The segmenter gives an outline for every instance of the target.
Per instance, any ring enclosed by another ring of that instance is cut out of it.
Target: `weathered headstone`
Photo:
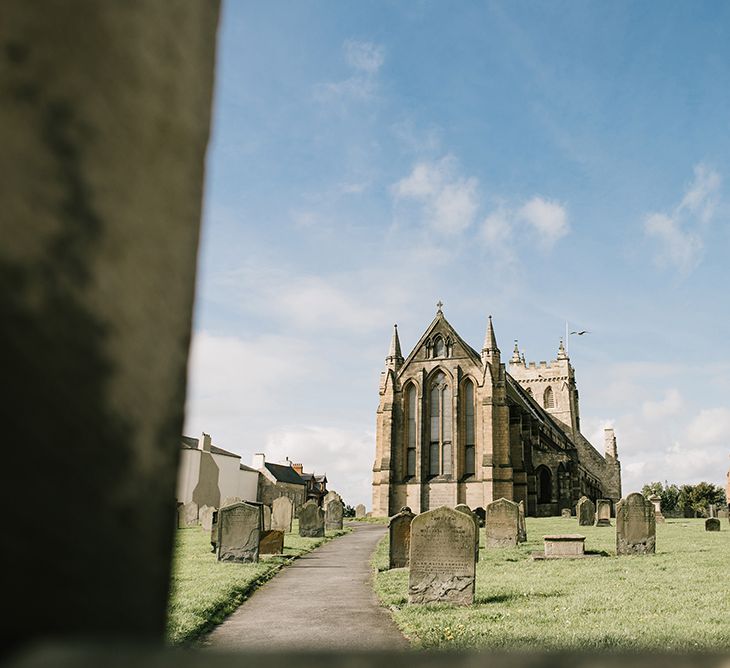
[[[515,547],[518,541],[519,509],[518,504],[503,498],[501,498],[487,505],[486,510],[485,535],[485,544],[487,549],[494,548],[506,548]]]
[[[292,527],[293,509],[293,502],[287,497],[281,496],[273,500],[272,506],[271,529],[281,531],[287,533],[291,532]]]
[[[236,496],[230,496],[224,498],[221,503],[221,507],[243,502],[243,498]]]
[[[572,516],[571,510],[568,508],[564,508],[561,512],[561,517],[570,519]]]
[[[338,498],[332,498],[325,508],[325,528],[329,531],[341,530],[343,527],[343,515],[344,509],[342,501]]]
[[[261,533],[259,544],[259,554],[282,554],[284,547],[284,532],[277,530],[266,530]]]
[[[199,513],[199,517],[200,525],[207,531],[211,531],[212,527],[212,520],[215,509],[214,507],[205,505],[200,508]]]
[[[355,512],[355,517],[358,518],[364,518],[366,515],[366,509],[364,505],[359,503],[356,507]]]
[[[640,493],[632,493],[617,503],[616,508],[616,555],[647,554],[655,553],[656,531],[656,522],[654,505]]]
[[[262,521],[262,530],[267,531],[271,530],[272,514],[272,510],[271,506],[264,504],[262,507],[262,514],[263,512]]]
[[[647,499],[653,504],[655,511],[655,519],[656,523],[661,523],[665,522],[665,518],[661,511],[661,498],[658,494],[654,494]]]
[[[518,521],[518,542],[526,542],[527,540],[526,520],[525,518],[524,501],[521,500],[518,504],[519,512]]]
[[[479,526],[484,528],[486,517],[486,510],[482,507],[476,507],[473,511],[477,517],[479,521]]]
[[[198,525],[198,513],[199,511],[197,503],[191,501],[182,505],[178,509],[178,528],[184,528]]]
[[[464,504],[457,504],[454,509],[458,511],[468,515],[472,518],[475,524],[475,561],[479,562],[479,543],[480,539],[479,528],[479,524],[478,519],[471,510],[468,505]]]
[[[595,519],[595,505],[588,497],[584,496],[578,501],[576,508],[576,513],[578,520],[579,526],[593,526]]]
[[[611,526],[611,501],[607,499],[599,499],[596,501],[595,526]]]
[[[218,542],[217,549],[219,561],[252,562],[258,561],[261,523],[261,511],[259,507],[246,503],[237,503],[221,508],[218,512]]]
[[[389,569],[408,567],[409,563],[410,537],[410,526],[413,519],[414,515],[409,507],[405,506],[397,514],[390,518],[389,523]]]
[[[310,500],[301,507],[299,513],[299,535],[303,537],[324,537],[325,533],[325,520],[324,511],[318,506],[316,502]]]
[[[719,518],[707,518],[705,521],[705,531],[721,531],[721,524]]]
[[[409,585],[409,604],[449,603],[461,605],[473,604],[475,584],[475,561],[474,557],[475,525],[473,519],[466,514],[447,507],[442,507],[425,512],[413,518],[411,526]]]
[[[342,502],[342,499],[336,491],[332,490],[327,492],[323,499],[322,508],[326,508],[329,502],[334,499],[338,499]],[[344,507],[344,502],[343,505]]]

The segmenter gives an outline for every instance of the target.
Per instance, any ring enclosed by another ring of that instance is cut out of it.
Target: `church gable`
[[[446,319],[440,311],[416,345],[405,361],[401,370],[401,374],[405,372],[411,363],[416,363],[420,366],[425,362],[445,362],[451,360],[468,360],[481,367],[481,359],[478,353],[462,339]]]

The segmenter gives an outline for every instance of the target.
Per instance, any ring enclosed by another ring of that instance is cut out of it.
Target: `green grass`
[[[211,552],[210,533],[198,527],[177,530],[174,556],[170,598],[168,608],[167,641],[173,645],[190,644],[221,622],[230,614],[261,584],[272,577],[284,564],[335,537],[352,531],[346,528],[341,531],[327,532],[326,538],[307,538],[298,536],[298,521],[294,520],[292,533],[285,534],[284,557],[263,556],[257,564],[243,564],[217,561],[215,554]]]
[[[703,519],[676,519],[657,526],[657,554],[646,556],[615,557],[615,527],[579,527],[575,519],[549,518],[527,518],[528,542],[513,550],[484,550],[484,530],[473,607],[407,605],[408,569],[387,570],[388,554],[387,535],[373,555],[376,591],[383,604],[389,607],[396,622],[415,647],[451,649],[478,648],[549,651],[570,650],[726,651],[730,649],[730,600],[726,578],[728,555],[730,551],[730,531],[726,519],[720,533],[705,532]],[[586,536],[586,551],[604,551],[611,556],[574,560],[532,561],[530,553],[543,550],[542,536],[553,533],[579,533]]]

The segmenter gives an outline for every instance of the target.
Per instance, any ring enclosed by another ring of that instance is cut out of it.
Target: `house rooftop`
[[[306,485],[305,481],[291,466],[276,464],[265,462],[264,466],[274,477],[277,481],[294,484]]]

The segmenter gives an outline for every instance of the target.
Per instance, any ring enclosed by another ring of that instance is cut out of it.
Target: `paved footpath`
[[[208,635],[203,644],[212,648],[224,650],[245,649],[289,650],[304,649],[332,650],[345,649],[403,649],[409,646],[385,608],[380,607],[372,587],[371,555],[386,530],[385,525],[362,523],[353,527],[353,532],[337,538],[297,559],[260,588],[225,621]]]

